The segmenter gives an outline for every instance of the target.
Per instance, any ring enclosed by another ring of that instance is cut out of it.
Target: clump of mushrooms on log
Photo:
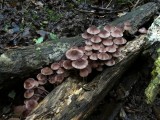
[[[77,47],[75,46],[66,51],[65,56],[66,59],[61,60],[57,62],[52,63],[50,66],[42,68],[40,73],[38,74],[37,74],[36,78],[29,78],[24,81],[24,90],[25,88],[24,96],[25,100],[24,101],[24,105],[15,107],[15,111],[20,111],[24,115],[22,116],[27,116],[38,104],[48,93],[44,86],[46,83],[55,84],[57,85],[61,83],[65,80],[65,78],[69,76],[71,71],[75,70],[78,71],[80,77],[86,77],[91,73],[94,68],[98,71],[102,71],[106,65],[108,67],[116,64],[116,60],[121,56],[121,51],[125,44],[126,44],[127,40],[123,37],[124,31],[127,31],[131,29],[131,25],[129,22],[125,22],[123,26],[124,27],[107,25],[102,28],[104,29],[99,29],[99,28],[95,26],[91,26],[81,35],[84,40],[85,45],[83,46]]]

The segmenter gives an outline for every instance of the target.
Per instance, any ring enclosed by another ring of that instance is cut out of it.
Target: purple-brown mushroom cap
[[[69,70],[73,68],[72,65],[72,61],[70,60],[64,60],[63,63],[63,67],[67,70]]]
[[[91,40],[91,42],[95,43],[99,43],[103,40],[97,35],[94,35],[90,40]]]
[[[51,69],[54,70],[58,70],[60,68],[60,64],[56,62],[51,64]]]
[[[118,47],[118,45],[117,47],[114,43],[114,45],[106,47],[107,51],[107,52],[112,53],[116,52]]]
[[[103,39],[102,43],[104,44],[102,45],[109,46],[113,45],[113,40],[111,39]]]
[[[86,68],[88,64],[88,60],[80,59],[77,60],[72,62],[72,66],[77,69],[82,69]]]
[[[27,100],[25,103],[26,109],[31,110],[35,108],[38,104],[39,103],[35,100],[29,99],[31,100]]]
[[[38,75],[37,73],[37,77],[36,75],[38,81],[43,81],[47,79],[47,76],[44,75],[40,73]]]
[[[90,60],[97,60],[98,58],[97,57],[97,53],[93,53],[89,56]]]
[[[78,49],[71,49],[66,52],[66,57],[70,60],[76,60],[81,58],[84,54],[84,52],[82,50]]]
[[[82,33],[82,38],[86,39],[90,39],[92,36],[92,35],[86,32],[84,33]]]
[[[112,59],[107,61],[106,60],[105,65],[110,66],[111,66],[115,65],[115,61],[116,60]]]
[[[122,38],[116,38],[113,40],[114,44],[118,45],[122,45],[126,43],[127,42],[126,39],[125,39],[121,37]]]
[[[108,60],[112,58],[112,56],[106,53],[99,53],[98,55],[98,59],[103,60]]]
[[[87,77],[89,73],[88,69],[86,68],[82,69],[80,69],[80,71],[79,75],[82,77]]]
[[[92,26],[88,28],[87,31],[88,33],[94,35],[99,33],[100,32],[100,28],[99,30],[96,26]]]
[[[29,89],[25,91],[24,94],[24,98],[31,98],[34,94],[34,90],[33,89]]]
[[[45,67],[41,69],[41,74],[45,75],[49,75],[53,74],[53,70],[52,69],[48,67]]]
[[[106,38],[110,36],[110,32],[105,30],[101,30],[101,32],[97,35],[101,38]]]
[[[28,79],[24,81],[24,88],[27,89],[31,89],[38,86],[38,82],[33,78],[28,78]]]

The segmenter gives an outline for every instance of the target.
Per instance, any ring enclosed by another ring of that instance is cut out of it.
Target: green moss
[[[160,90],[160,51],[159,53],[160,49],[157,51],[159,55],[157,59],[156,59],[154,63],[154,67],[151,73],[152,74],[152,78],[150,83],[146,89],[145,88],[146,102],[149,104],[153,103],[153,102],[155,99]]]

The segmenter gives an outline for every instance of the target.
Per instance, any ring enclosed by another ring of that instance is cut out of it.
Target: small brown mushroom
[[[29,89],[24,92],[24,97],[27,98],[31,98],[34,94],[34,90],[33,89]]]
[[[92,35],[86,32],[84,33],[82,33],[82,38],[86,39],[90,39],[92,36]]]
[[[104,44],[102,45],[109,46],[113,45],[113,41],[111,37],[106,39],[103,39],[102,43]]]
[[[73,68],[72,65],[72,61],[70,60],[64,60],[63,63],[63,67],[67,70],[69,70]]]
[[[24,84],[24,88],[27,89],[31,89],[38,86],[38,82],[33,78],[27,78],[29,79],[25,80]]]
[[[86,68],[82,69],[81,68],[79,75],[82,77],[87,77],[89,73],[88,69]]]
[[[126,43],[127,42],[126,39],[125,40],[122,36],[121,38],[116,38],[112,41],[117,45],[122,45]]]
[[[25,103],[25,106],[27,110],[31,110],[35,108],[38,104],[39,103],[35,100],[29,99],[31,100],[27,100]]]
[[[138,32],[142,33],[143,34],[147,34],[147,32],[146,28],[143,27],[139,29]]]
[[[93,53],[88,57],[92,60],[97,60],[98,58],[97,57],[97,53]]]
[[[98,54],[98,59],[103,60],[108,60],[112,58],[112,56],[106,53],[103,52]]]
[[[129,31],[131,30],[131,23],[129,21],[125,21],[127,22],[124,22],[124,30]]]
[[[52,69],[48,67],[45,67],[41,69],[41,74],[45,75],[49,75],[53,74],[53,73]]]
[[[100,31],[96,26],[92,26],[88,28],[87,31],[88,33],[94,35],[99,33]]]
[[[72,66],[77,69],[82,69],[86,68],[88,64],[88,60],[80,59],[77,60],[72,62]]]
[[[51,69],[54,70],[58,70],[60,68],[60,64],[56,62],[51,64]]]
[[[84,55],[84,52],[82,50],[78,49],[71,49],[66,52],[66,57],[70,60],[76,60],[80,58]]]
[[[110,32],[105,30],[101,30],[101,32],[97,35],[101,38],[106,38],[110,36]]]
[[[110,66],[111,66],[115,65],[115,61],[116,60],[112,59],[107,61],[106,60],[105,65]]]
[[[47,79],[47,76],[44,75],[40,73],[36,76],[38,81],[43,81]]]
[[[95,43],[99,43],[103,40],[97,35],[94,35],[90,40],[91,40],[91,42]]]

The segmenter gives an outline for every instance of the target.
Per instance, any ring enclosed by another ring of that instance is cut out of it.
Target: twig
[[[132,7],[134,8],[139,4],[140,0],[137,0],[134,6]]]

